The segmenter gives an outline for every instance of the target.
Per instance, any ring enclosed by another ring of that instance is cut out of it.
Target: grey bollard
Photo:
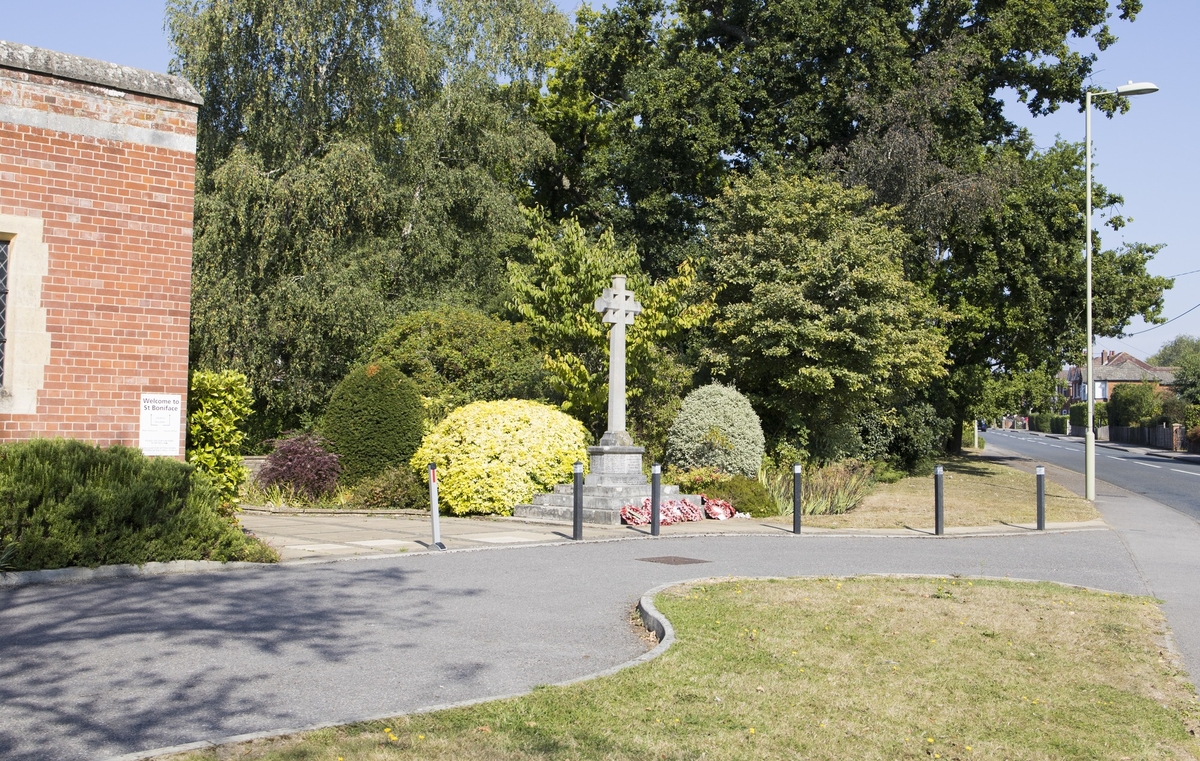
[[[937,465],[934,472],[935,490],[935,534],[939,536],[944,535],[944,469],[942,465]]]
[[[432,543],[431,548],[442,550],[446,549],[440,538],[439,515],[438,490],[436,467],[436,463],[429,463],[429,488],[431,509],[432,531]]]
[[[1046,522],[1045,515],[1045,467],[1040,465],[1036,467],[1037,491],[1037,530],[1044,531]]]
[[[660,536],[661,530],[661,465],[655,462],[652,466],[651,487],[651,532],[652,536]]]
[[[793,534],[801,534],[802,526],[802,465],[798,463],[793,465]]]
[[[573,467],[573,540],[582,540],[583,536],[583,463],[576,461]]]

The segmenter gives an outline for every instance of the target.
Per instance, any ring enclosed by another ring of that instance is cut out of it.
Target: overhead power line
[[[1123,334],[1127,337],[1139,335],[1158,329],[1179,319],[1200,307],[1200,302],[1182,313],[1162,323],[1138,332]]]

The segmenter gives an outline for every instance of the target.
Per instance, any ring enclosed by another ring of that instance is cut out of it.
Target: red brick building
[[[187,81],[169,76],[0,41],[0,300],[0,440],[58,436],[143,447],[148,453],[182,456],[187,385],[196,115],[200,97]]]

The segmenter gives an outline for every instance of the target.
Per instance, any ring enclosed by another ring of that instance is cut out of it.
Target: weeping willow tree
[[[189,79],[206,99],[199,114],[191,356],[194,367],[241,370],[250,378],[256,400],[255,431],[258,438],[312,422],[334,386],[399,311],[437,299],[482,304],[499,298],[508,251],[525,241],[528,227],[519,205],[520,176],[552,150],[552,143],[526,114],[530,94],[541,86],[547,59],[566,25],[553,4],[539,0],[445,0],[427,15],[405,0],[170,0],[166,19],[174,52],[173,71]]]

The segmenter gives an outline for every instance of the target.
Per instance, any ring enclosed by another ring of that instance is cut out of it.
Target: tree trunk
[[[965,420],[965,416],[957,413],[954,417],[955,423],[947,443],[947,452],[951,454],[962,454]]]

